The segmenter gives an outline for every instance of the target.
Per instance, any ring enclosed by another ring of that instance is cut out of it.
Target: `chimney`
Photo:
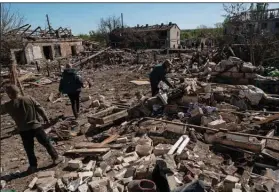
[[[169,22],[169,26],[173,25],[172,24],[172,22]]]
[[[148,24],[146,24],[146,28],[148,28]]]
[[[163,24],[165,23],[161,23],[161,26],[165,25]]]
[[[139,28],[139,24],[137,24],[137,28]]]

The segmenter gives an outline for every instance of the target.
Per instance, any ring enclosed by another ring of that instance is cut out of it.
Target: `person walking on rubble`
[[[19,94],[19,90],[17,86],[13,85],[7,85],[6,88],[6,92],[8,96],[11,100],[1,105],[0,111],[1,115],[9,114],[15,122],[17,127],[17,130],[22,139],[23,145],[27,155],[29,162],[29,166],[27,170],[28,173],[36,172],[37,168],[37,160],[34,151],[34,137],[36,137],[39,143],[45,147],[48,153],[51,157],[55,166],[63,161],[63,157],[59,156],[57,152],[50,142],[47,136],[42,127],[39,117],[39,115],[42,117],[45,123],[49,124],[49,120],[43,107],[33,98],[29,96],[22,96]]]
[[[75,117],[77,119],[79,114],[80,104],[80,98],[81,88],[84,87],[81,77],[77,75],[76,70],[72,68],[71,64],[68,64],[67,63],[66,68],[62,74],[62,77],[60,81],[59,90],[60,93],[67,94],[71,102],[72,110]]]
[[[169,71],[172,64],[170,60],[166,59],[163,64],[159,64],[154,67],[152,71],[149,75],[150,81],[151,86],[152,96],[155,96],[159,91],[158,84],[159,86],[160,81],[161,81],[165,82],[168,86],[173,87],[169,82],[166,77],[167,72]]]

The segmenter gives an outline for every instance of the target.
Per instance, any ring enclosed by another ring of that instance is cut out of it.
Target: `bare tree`
[[[224,16],[227,17],[231,17],[238,16],[243,12],[247,11],[250,8],[247,8],[247,4],[243,3],[223,3],[223,8],[226,13]]]
[[[122,27],[121,26],[121,21],[120,17],[112,16],[110,16],[106,18],[102,18],[101,17],[100,22],[98,29],[98,33],[99,31],[105,39],[108,44],[109,39],[109,35],[114,29]]]
[[[6,3],[2,5],[2,26],[1,26],[3,34],[5,34],[7,32],[17,28],[23,25],[23,24],[25,20],[24,16],[23,16],[18,12],[13,12],[11,9],[11,4],[6,4]]]

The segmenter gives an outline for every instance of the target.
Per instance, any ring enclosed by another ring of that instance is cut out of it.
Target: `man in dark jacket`
[[[166,78],[166,75],[167,73],[170,68],[171,64],[170,60],[167,59],[163,64],[159,64],[154,67],[152,71],[149,75],[151,85],[152,95],[153,96],[155,96],[159,91],[158,85],[160,82],[161,81],[165,82],[168,86],[172,87],[172,86]]]
[[[83,83],[81,79],[77,74],[75,70],[75,69],[72,68],[70,64],[67,64],[65,69],[62,75],[62,78],[60,82],[59,88],[59,92],[68,95],[71,102],[73,113],[76,119],[77,118],[78,118],[79,111],[80,99],[81,88],[83,87]]]
[[[36,137],[39,143],[44,146],[51,157],[53,161],[53,164],[57,164],[63,161],[63,158],[59,156],[55,149],[51,144],[46,134],[43,129],[38,115],[40,115],[46,123],[49,123],[49,120],[42,106],[33,98],[29,96],[19,96],[19,90],[15,85],[10,85],[6,87],[6,91],[8,95],[11,100],[1,105],[0,110],[1,115],[9,114],[15,122],[19,133],[22,139],[23,145],[27,155],[29,162],[29,167],[27,172],[32,173],[37,170],[37,160],[34,151],[34,137]]]

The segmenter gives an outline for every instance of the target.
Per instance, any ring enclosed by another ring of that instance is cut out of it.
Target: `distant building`
[[[144,26],[140,26],[138,25],[134,27],[122,28],[118,28],[114,30],[110,33],[110,43],[113,47],[117,47],[144,48],[152,48],[156,49],[163,48],[177,49],[180,45],[180,29],[177,24],[171,22],[166,25],[162,23],[161,25],[154,25],[150,26],[147,24]]]
[[[248,32],[255,33],[262,33],[267,32],[273,34],[279,34],[279,8],[277,9],[270,9],[263,11],[250,11],[244,12],[236,16],[229,18],[229,20],[225,27],[224,31],[224,35],[232,35],[239,34],[243,33],[244,34]]]
[[[24,26],[19,28],[20,30],[17,29],[12,31],[5,34],[7,43],[10,42],[10,59],[6,56],[4,63],[9,64],[11,58],[15,64],[29,64],[36,61],[55,60],[53,59],[61,58],[78,55],[83,49],[82,39],[73,36],[70,30],[61,27],[57,30],[51,29],[51,31],[41,30],[40,26],[34,30],[28,30],[31,26],[26,25]],[[11,41],[16,42],[11,45]],[[16,43],[16,47],[12,45]],[[29,28],[24,29],[25,26]]]

